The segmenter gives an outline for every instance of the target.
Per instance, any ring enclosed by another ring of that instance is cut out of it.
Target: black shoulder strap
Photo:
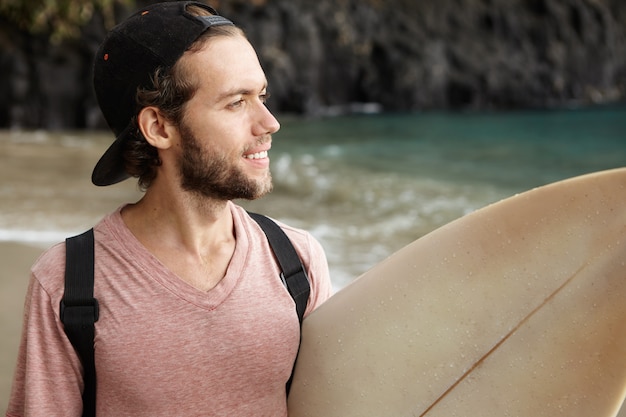
[[[277,259],[281,269],[281,278],[295,302],[300,324],[302,324],[310,292],[310,284],[306,273],[300,259],[291,242],[281,227],[268,217],[255,213],[248,213],[260,226],[263,230]],[[286,393],[289,394],[291,384],[293,379],[295,368],[295,364],[291,374],[286,384]]]
[[[308,278],[300,259],[291,242],[281,227],[268,217],[255,213],[248,213],[261,227],[266,235],[272,249],[282,270],[281,277],[284,283],[296,304],[296,308],[300,323],[302,323],[310,292],[310,286]]]
[[[95,408],[96,382],[94,352],[95,323],[98,319],[98,301],[93,297],[94,279],[94,239],[93,228],[82,234],[66,239],[66,258],[65,289],[60,308],[60,314],[64,327],[65,332],[80,357],[84,370],[83,417],[95,416]]]

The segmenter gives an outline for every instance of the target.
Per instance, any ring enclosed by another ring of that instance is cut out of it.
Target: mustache
[[[270,134],[266,134],[264,135],[259,137],[255,140],[254,144],[246,146],[244,151],[249,151],[249,150],[259,146],[261,146],[272,142],[272,135]]]

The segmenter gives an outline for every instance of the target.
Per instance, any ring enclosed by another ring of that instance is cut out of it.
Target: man
[[[267,83],[255,52],[239,28],[203,4],[188,1],[156,4],[140,11],[112,30],[99,50],[94,67],[94,83],[100,107],[117,138],[93,170],[92,181],[97,185],[110,185],[134,175],[146,193],[139,202],[123,206],[95,226],[95,297],[99,300],[100,312],[94,341],[97,382],[97,416],[287,416],[285,384],[289,378],[299,345],[299,324],[292,298],[281,282],[278,269],[263,231],[232,199],[261,197],[272,189],[268,155],[272,135],[280,126],[265,106]],[[83,369],[59,318],[59,304],[64,290],[65,244],[52,247],[34,264],[25,307],[24,331],[7,416],[80,416],[82,407]],[[281,224],[301,258],[311,284],[307,314],[329,297],[331,289],[325,255],[319,243],[305,232]]]

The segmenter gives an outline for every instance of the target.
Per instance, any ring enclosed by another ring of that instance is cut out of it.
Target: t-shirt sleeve
[[[80,416],[82,412],[82,369],[78,358],[71,344],[65,335],[62,324],[58,315],[60,295],[56,294],[51,295],[50,291],[57,292],[63,288],[46,288],[33,271],[30,279],[25,302],[22,334],[9,404],[6,415],[11,417],[16,416]],[[39,265],[38,271],[53,271],[59,269],[50,264],[46,266]]]
[[[309,260],[307,268],[307,274],[309,278],[311,289],[309,299],[305,313],[305,317],[318,307],[330,297],[332,293],[332,286],[330,278],[328,265],[326,256],[322,246],[313,236],[307,233],[309,252]]]

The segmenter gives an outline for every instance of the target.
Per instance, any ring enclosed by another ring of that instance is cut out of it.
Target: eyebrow
[[[241,89],[234,88],[236,89],[229,90],[219,95],[216,99],[217,103],[228,98],[235,96],[242,95],[244,96],[258,94],[253,91],[253,90],[243,88]],[[265,82],[262,89],[259,91],[263,91],[267,89],[267,82]]]

